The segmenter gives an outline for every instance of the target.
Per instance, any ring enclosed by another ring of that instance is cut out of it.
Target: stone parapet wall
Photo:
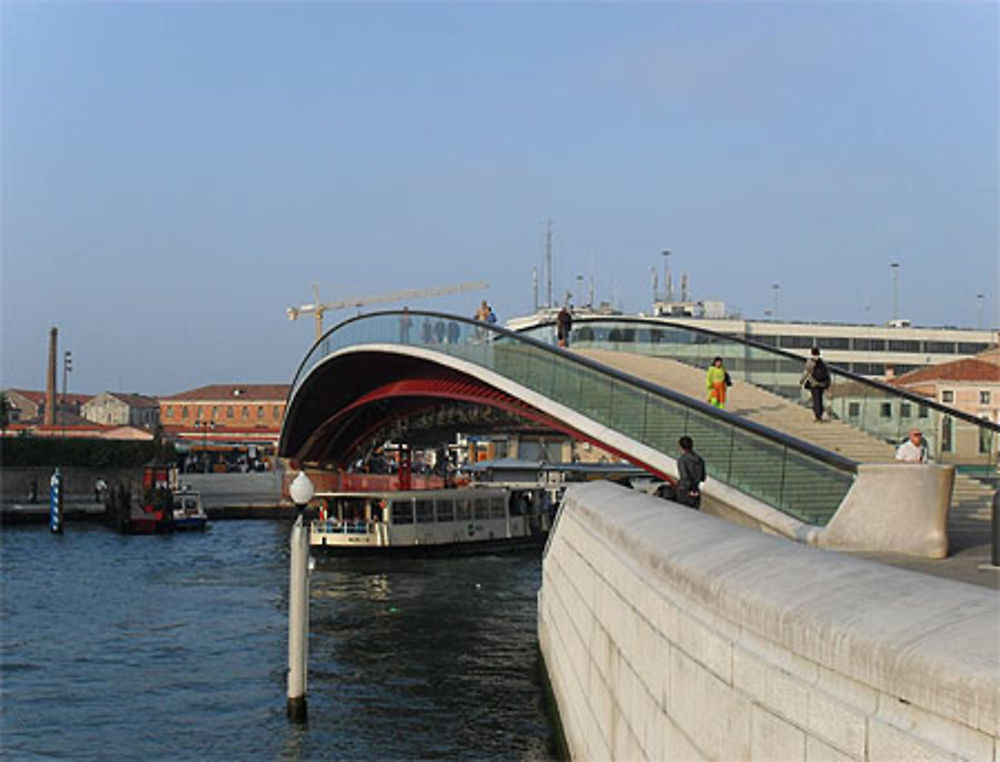
[[[539,601],[539,641],[570,751],[575,759],[864,760],[950,759],[1000,760],[1000,632],[1000,597],[991,590],[893,568],[772,537],[626,489],[600,483],[570,488],[546,551]]]

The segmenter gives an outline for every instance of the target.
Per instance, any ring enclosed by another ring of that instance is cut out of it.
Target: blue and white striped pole
[[[58,466],[50,479],[50,532],[59,534],[63,532],[62,517],[62,505],[63,501],[62,490],[62,477],[60,469]]]

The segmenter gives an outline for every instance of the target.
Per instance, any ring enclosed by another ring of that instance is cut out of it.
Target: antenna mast
[[[550,308],[553,306],[552,299],[552,253],[551,249],[552,237],[552,222],[550,218],[547,222],[546,241],[546,297],[547,301],[546,306]]]

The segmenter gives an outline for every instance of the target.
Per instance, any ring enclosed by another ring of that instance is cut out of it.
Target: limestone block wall
[[[539,641],[569,747],[574,759],[785,760],[1000,760],[1000,596],[992,590],[902,570],[773,537],[613,485],[596,482],[569,490],[546,550],[538,611]]]

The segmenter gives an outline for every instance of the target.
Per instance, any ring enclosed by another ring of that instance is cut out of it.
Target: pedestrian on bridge
[[[820,356],[820,349],[814,345],[811,350],[810,356],[807,360],[800,383],[805,389],[809,390],[812,397],[812,406],[816,422],[822,422],[824,409],[823,398],[824,391],[830,386],[831,378],[828,368]]]
[[[708,391],[708,397],[707,401],[712,405],[720,409],[725,407],[727,388],[731,383],[728,373],[724,367],[722,358],[717,356],[714,359],[706,374],[706,387]]]
[[[684,435],[677,441],[682,453],[677,462],[678,472],[678,480],[676,488],[677,501],[684,505],[699,510],[701,497],[700,484],[706,480],[706,473],[704,459],[693,450],[693,441],[690,436]]]
[[[564,305],[557,315],[557,333],[558,345],[563,348],[568,348],[570,341],[570,335],[572,324],[572,317],[568,308]]]
[[[895,458],[898,461],[912,463],[926,463],[928,458],[927,451],[920,428],[914,428],[909,432],[908,439],[899,446],[896,451]]]

